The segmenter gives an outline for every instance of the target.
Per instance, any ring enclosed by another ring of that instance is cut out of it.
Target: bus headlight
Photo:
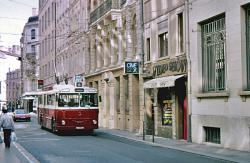
[[[62,120],[61,124],[62,122],[62,125],[64,125],[66,124],[65,120]]]
[[[93,120],[93,124],[96,125],[97,124],[97,120]]]

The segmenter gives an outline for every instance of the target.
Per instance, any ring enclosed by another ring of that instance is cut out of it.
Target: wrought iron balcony
[[[94,23],[97,20],[104,15],[109,11],[112,9],[119,9],[120,7],[119,1],[115,0],[107,0],[103,2],[100,6],[90,13],[90,24]]]

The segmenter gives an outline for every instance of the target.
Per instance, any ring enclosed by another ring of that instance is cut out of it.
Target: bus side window
[[[65,100],[63,98],[59,98],[58,106],[60,107],[64,107],[66,104]]]
[[[56,101],[57,103],[58,101],[58,94],[55,95]]]

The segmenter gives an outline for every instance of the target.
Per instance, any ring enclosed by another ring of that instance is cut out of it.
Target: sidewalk
[[[18,157],[16,150],[13,144],[11,144],[11,148],[7,149],[4,147],[4,143],[0,143],[0,162],[3,163],[22,163],[25,161],[21,161]]]
[[[142,135],[138,135],[137,133],[127,132],[129,131],[115,130],[108,129],[100,128],[102,129],[98,129],[98,131],[113,135],[120,137],[129,139],[131,140],[143,142],[150,145],[163,147],[182,151],[201,155],[215,158],[232,162],[246,163],[250,163],[250,152],[241,151],[228,149],[219,147],[212,146],[186,142],[187,141],[169,139],[169,138],[156,137],[154,138],[155,142],[152,142],[152,136],[147,135],[145,141],[143,141],[143,139]]]
[[[14,142],[14,144],[12,141],[10,148],[5,148],[5,144],[4,143],[0,143],[0,163],[38,163],[39,161],[37,160],[28,152],[18,143]]]

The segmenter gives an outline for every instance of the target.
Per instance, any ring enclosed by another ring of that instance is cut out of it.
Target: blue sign
[[[139,74],[139,64],[141,64],[137,61],[125,61],[125,63],[124,70],[125,74]]]

